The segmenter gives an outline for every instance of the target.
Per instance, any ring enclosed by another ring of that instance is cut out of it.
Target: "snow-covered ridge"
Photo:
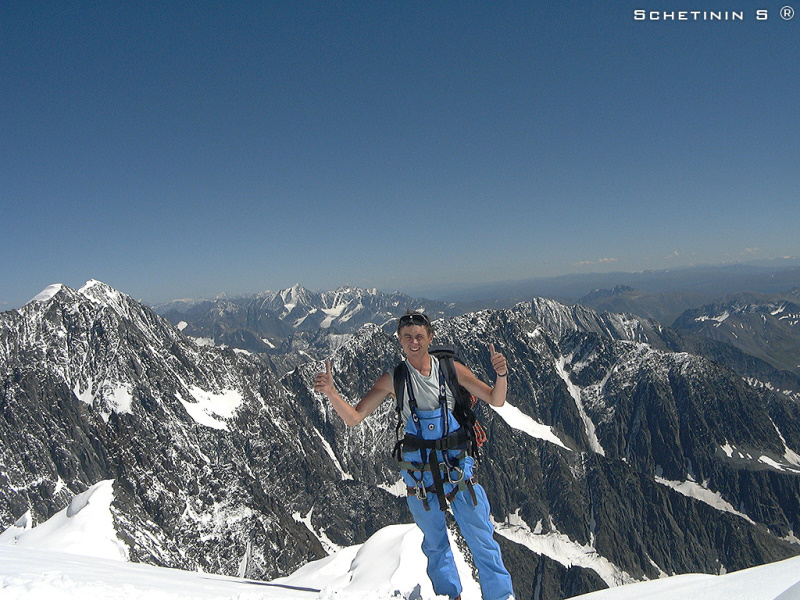
[[[38,600],[45,598],[80,600],[90,597],[100,600],[390,600],[401,598],[420,600],[438,600],[424,574],[426,561],[421,549],[422,533],[413,525],[392,525],[379,530],[363,544],[339,549],[326,558],[308,563],[286,578],[265,582],[126,563],[127,555],[113,530],[110,507],[113,496],[112,481],[100,482],[75,498],[66,509],[35,529],[23,524],[0,533],[0,586],[4,596],[18,600]],[[682,575],[638,583],[591,548],[577,544],[555,530],[544,535],[540,524],[532,530],[517,514],[496,525],[500,534],[566,565],[581,565],[598,573],[612,588],[578,597],[584,600],[668,600],[687,597],[696,600],[793,600],[800,597],[800,557],[724,575]],[[464,558],[456,548],[456,563],[464,585],[463,600],[480,600],[480,591]]]
[[[381,591],[393,587],[378,581],[379,570],[375,572],[375,587],[366,594],[330,587],[323,592],[321,586],[332,580],[347,582],[353,579],[349,572],[361,547],[349,548],[320,564],[310,563],[303,577],[299,577],[305,567],[296,573],[296,578],[264,582],[99,559],[92,559],[50,551],[0,546],[0,588],[12,600],[84,600],[88,598],[99,600],[398,600],[399,596]],[[574,597],[578,600],[672,600],[680,598],[700,600],[794,600],[800,596],[800,557],[723,575],[690,574],[631,584]],[[380,554],[372,555],[369,563],[361,563],[361,572],[372,563],[384,564],[392,558]],[[443,600],[425,593],[407,596],[416,600]],[[479,600],[480,596],[468,593],[465,589],[462,600]]]
[[[535,298],[529,303],[524,303],[520,306],[529,306],[531,312],[551,334],[560,339],[568,333],[579,332],[592,332],[619,340],[638,342],[647,342],[657,337],[654,329],[656,324],[629,314],[604,312],[598,313],[580,305],[567,306],[554,300],[543,298]]]
[[[112,520],[113,481],[101,481],[75,497],[68,507],[44,523],[32,528],[29,522],[21,522],[0,534],[0,589],[19,600],[44,598],[56,593],[58,598],[83,598],[92,589],[92,596],[111,599],[235,598],[239,600],[306,598],[376,599],[404,597],[431,600],[436,598],[428,579],[419,575],[425,572],[426,559],[421,549],[422,534],[415,525],[392,525],[379,530],[363,544],[334,550],[327,558],[309,563],[290,576],[267,583],[139,565],[120,565],[119,561],[128,561],[127,547],[117,539]],[[465,558],[457,551],[456,562],[464,584],[466,599],[479,597],[479,591]],[[82,561],[78,556],[91,557],[92,561]],[[231,519],[230,510],[224,518]]]
[[[110,507],[113,497],[113,480],[106,480],[96,484],[74,498],[67,507],[42,524],[32,527],[30,521],[23,518],[15,525],[0,534],[0,544],[77,554],[113,560],[128,560],[128,548],[116,537]]]
[[[433,592],[430,582],[424,575],[427,561],[421,550],[422,532],[413,524],[390,525],[375,533],[363,544],[339,550],[327,558],[309,563],[291,575],[273,582],[298,587],[316,588],[320,590],[319,599],[366,600],[389,598],[400,598],[439,599]],[[464,557],[456,550],[456,563],[464,587],[463,600],[480,598],[479,591]]]

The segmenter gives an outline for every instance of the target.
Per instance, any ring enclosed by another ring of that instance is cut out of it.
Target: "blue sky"
[[[800,255],[800,103],[800,15],[787,22],[778,13],[795,0],[485,2],[396,0],[389,2],[2,2],[0,16],[0,310],[19,306],[52,282],[76,286],[93,277],[146,301],[276,290],[298,282],[314,290],[346,284],[390,290],[421,289],[443,283],[477,283],[597,271],[630,271]],[[650,12],[677,11],[742,11],[744,20],[650,20]],[[647,9],[648,20],[636,20],[633,9]],[[756,7],[769,11],[767,21],[756,20]]]

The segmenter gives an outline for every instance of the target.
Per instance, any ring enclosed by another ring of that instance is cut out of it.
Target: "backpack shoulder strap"
[[[445,374],[446,379],[455,399],[454,414],[459,422],[465,426],[465,430],[471,442],[471,455],[480,460],[479,448],[486,440],[486,434],[478,423],[473,409],[474,399],[468,391],[459,384],[456,371],[455,363],[458,359],[453,349],[445,347],[441,349],[437,348],[433,353],[439,359],[440,367]]]
[[[403,404],[405,400],[406,378],[406,373],[408,368],[404,360],[396,365],[393,372],[393,382],[396,401],[396,409],[399,414],[402,410]]]
[[[460,385],[458,381],[455,364],[454,354],[448,350],[435,353],[439,361],[440,368],[444,372],[445,378],[452,394],[455,402],[457,405],[459,403],[463,394],[458,393]]]
[[[397,442],[393,450],[393,454],[397,460],[401,460],[402,454],[402,442],[400,438],[400,432],[403,425],[402,414],[405,392],[405,385],[407,366],[403,361],[394,367],[393,376],[393,382],[396,401],[396,408],[397,422],[395,432]]]

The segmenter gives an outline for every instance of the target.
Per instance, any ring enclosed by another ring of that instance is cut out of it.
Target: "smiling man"
[[[428,560],[427,571],[436,594],[459,599],[462,588],[447,535],[445,512],[448,501],[477,568],[484,600],[513,600],[513,590],[510,576],[503,564],[499,546],[494,539],[489,505],[485,492],[473,477],[474,457],[470,455],[471,432],[454,416],[461,386],[473,396],[494,406],[502,406],[506,400],[508,367],[505,357],[489,344],[491,362],[496,374],[494,388],[479,380],[469,368],[446,355],[437,356],[429,352],[434,336],[432,324],[424,313],[409,312],[398,320],[397,335],[405,355],[405,361],[396,367],[394,373],[384,373],[355,406],[343,400],[336,390],[329,360],[325,372],[317,374],[314,380],[315,391],[325,394],[336,411],[348,426],[355,426],[372,413],[388,398],[400,399],[398,409],[405,434],[397,449],[402,475],[408,489],[408,506],[424,537],[422,548]]]

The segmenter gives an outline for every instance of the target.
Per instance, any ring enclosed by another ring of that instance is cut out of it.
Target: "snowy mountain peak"
[[[309,291],[305,287],[298,283],[297,283],[292,286],[282,291],[285,293],[287,293],[293,296],[299,296],[307,293]]]
[[[300,284],[296,284],[291,287],[281,291],[279,294],[285,305],[297,305],[306,302],[309,298],[310,292]]]
[[[121,307],[129,297],[106,284],[97,280],[91,279],[82,287],[77,291],[90,300],[95,302],[113,307]]]
[[[613,313],[605,312],[599,313],[580,305],[568,306],[553,300],[542,298],[534,298],[530,304],[532,314],[558,339],[570,333],[580,332],[585,333],[594,333],[620,340],[636,342],[654,343],[659,340],[656,323],[625,313]]]
[[[125,295],[103,282],[94,279],[90,279],[77,291],[80,293],[89,298],[99,299],[103,298],[115,300]]]
[[[81,293],[83,293],[90,289],[95,287],[112,289],[108,285],[98,280],[94,279],[89,279],[78,291]]]
[[[46,302],[50,300],[62,290],[67,287],[60,283],[55,283],[57,284],[52,284],[43,289],[42,291],[31,299],[28,304],[35,303]]]
[[[94,303],[108,305],[114,307],[120,307],[128,297],[110,286],[100,281],[94,279],[90,279],[77,291],[61,283],[57,283],[49,285],[29,301],[28,305],[48,302],[60,295],[71,297],[73,301],[81,297],[90,300]],[[64,297],[61,302],[68,300]]]

